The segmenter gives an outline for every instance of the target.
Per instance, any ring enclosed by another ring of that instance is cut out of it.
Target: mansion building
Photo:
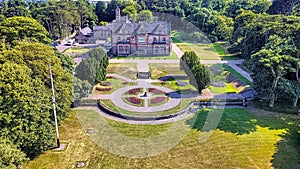
[[[90,44],[99,43],[106,40],[110,39],[111,43],[111,51],[113,55],[122,56],[134,55],[135,56],[167,56],[171,54],[171,26],[168,22],[159,21],[155,16],[152,22],[143,22],[135,23],[129,20],[127,16],[122,18],[120,15],[120,10],[118,7],[116,10],[116,18],[113,22],[108,24],[105,26],[94,26],[92,30],[88,27],[82,29],[77,33],[75,37],[75,41],[82,44]]]

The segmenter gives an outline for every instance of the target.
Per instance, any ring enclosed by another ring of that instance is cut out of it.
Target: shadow
[[[208,132],[213,130],[218,129],[225,132],[228,132],[240,135],[244,134],[248,134],[256,131],[256,128],[257,122],[254,115],[246,111],[242,111],[238,112],[239,109],[225,109],[223,113],[222,112],[220,121],[215,121],[219,119],[213,119],[213,118],[218,116],[222,110],[214,109],[206,110],[208,109],[198,111],[196,115],[191,119],[186,121],[186,123],[192,127],[192,128],[202,132]],[[218,124],[217,128],[210,127],[206,127],[209,126],[212,121],[216,124],[211,124],[212,125]],[[209,113],[212,115],[209,119],[208,117]]]
[[[172,92],[166,93],[166,97],[167,95],[168,97],[177,99],[184,98],[194,98],[198,96],[200,94],[196,91],[195,91],[187,89],[188,90],[178,90],[174,92]]]
[[[229,132],[238,135],[249,134],[257,131],[257,126],[267,129],[269,132],[262,136],[261,140],[260,138],[256,138],[252,141],[264,141],[278,140],[274,137],[279,137],[279,141],[267,143],[269,147],[275,145],[274,150],[270,147],[265,150],[275,151],[270,161],[272,164],[272,168],[287,169],[300,168],[300,115],[293,115],[278,113],[269,112],[253,109],[249,109],[256,113],[254,114],[241,108],[242,109],[224,109],[224,111],[221,115],[217,128],[207,127],[212,122],[217,122],[218,118],[213,119],[216,116],[220,116],[220,110],[218,113],[217,109],[205,109],[199,110],[193,118],[186,121],[186,124],[192,128],[197,130],[201,132],[208,132],[213,130],[218,129],[225,132]],[[253,152],[257,150],[251,150],[253,153],[258,154],[265,149],[261,147],[258,147],[257,152]],[[279,132],[282,133],[277,135],[272,132]],[[209,114],[212,119],[208,119]],[[277,130],[283,130],[281,131],[275,131]]]
[[[175,81],[180,80],[186,80],[189,78],[185,75],[170,75],[166,76],[163,76],[158,78],[158,80],[165,81],[172,81],[177,80]]]

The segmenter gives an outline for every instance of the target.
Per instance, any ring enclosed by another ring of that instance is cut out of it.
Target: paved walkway
[[[116,74],[107,74],[110,76],[124,80],[128,82],[135,82],[139,83],[135,86],[128,86],[117,90],[111,94],[105,95],[94,95],[92,94],[87,98],[92,99],[109,99],[116,105],[121,108],[125,110],[145,113],[150,112],[148,113],[162,111],[170,109],[180,104],[181,98],[215,98],[216,96],[211,93],[204,95],[200,95],[196,93],[192,94],[185,94],[181,95],[170,89],[162,86],[157,86],[150,84],[153,82],[160,82],[160,80],[143,79],[133,80],[123,76]],[[145,107],[139,107],[128,104],[122,99],[122,95],[129,90],[135,88],[143,88],[145,93],[147,88],[155,88],[163,91],[167,93],[171,93],[171,95],[168,102],[162,105],[154,107],[149,107],[148,102],[150,98],[140,98],[145,100]],[[124,59],[110,59],[109,62],[112,63],[136,63],[138,71],[149,71],[149,63],[160,63],[162,64],[175,63],[179,64],[179,59],[169,60],[146,60]],[[200,60],[204,64],[216,64],[221,63],[226,64],[230,66],[241,74],[250,81],[252,80],[249,74],[237,66],[237,64],[241,64],[244,60],[228,60],[224,61],[220,60]],[[183,52],[175,45],[177,44],[172,44],[172,48],[179,58],[183,55]],[[183,114],[182,117],[186,117],[187,114]],[[224,97],[226,98],[227,96],[225,93]]]

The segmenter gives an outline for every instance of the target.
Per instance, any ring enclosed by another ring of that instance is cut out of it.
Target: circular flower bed
[[[133,95],[137,95],[137,94],[142,92],[142,88],[135,88],[133,89],[132,89],[126,92],[125,94]]]
[[[153,88],[149,88],[148,91],[154,94],[159,94],[164,95],[165,93],[165,92],[158,89]]]
[[[226,86],[225,82],[217,81],[213,81],[209,84],[215,87],[225,87]]]
[[[136,106],[143,106],[143,100],[136,97],[123,97],[122,99],[126,102],[132,104]]]

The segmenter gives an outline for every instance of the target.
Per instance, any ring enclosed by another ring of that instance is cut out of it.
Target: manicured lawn
[[[179,64],[169,63],[170,64],[156,63],[150,63],[149,65],[149,69],[151,73],[151,79],[157,79],[161,77],[165,76],[169,74],[180,74],[184,75],[186,73],[182,70],[180,70]]]
[[[197,91],[195,87],[189,83],[189,80],[181,80],[181,82],[187,82],[188,84],[184,86],[181,86],[177,85],[177,84],[176,80],[172,80],[170,81],[166,81],[163,83],[152,83],[153,85],[162,86],[169,88],[175,91],[186,90]]]
[[[221,46],[225,43],[217,43],[213,44],[213,46],[216,52],[220,55],[228,55],[229,54],[227,50],[222,47],[224,46]]]
[[[63,52],[65,54],[72,57],[78,57],[86,54],[89,53],[90,49],[81,47],[72,47],[74,48],[69,48]]]
[[[117,122],[103,118],[96,112],[92,110],[79,110],[72,112],[68,118],[63,121],[59,128],[61,140],[69,142],[69,146],[66,151],[59,153],[49,150],[32,161],[24,168],[29,169],[38,169],[42,168],[49,169],[56,169],[75,168],[76,161],[86,161],[88,166],[84,167],[88,169],[110,168],[201,168],[267,168],[277,168],[281,169],[292,168],[298,168],[300,164],[298,124],[299,126],[299,117],[288,116],[279,114],[257,116],[244,109],[225,109],[222,115],[221,120],[216,130],[212,132],[207,128],[202,127],[206,124],[212,124],[220,115],[218,110],[208,112],[208,110],[200,111],[197,117],[193,119],[181,121],[176,123],[160,125],[136,125]],[[186,136],[176,145],[169,150],[155,156],[140,159],[136,158],[121,157],[117,154],[112,154],[102,147],[107,146],[110,150],[131,155],[141,151],[145,153],[162,150],[167,145],[173,143],[173,139],[178,139],[185,130],[187,132]],[[202,134],[210,134],[211,134],[207,141],[200,143],[199,138],[203,140]],[[91,135],[87,135],[86,128],[95,128],[95,134]],[[147,141],[143,141],[143,138],[150,138],[154,140],[150,146],[146,145]],[[170,135],[159,136],[169,129]],[[209,113],[211,116],[207,119]],[[158,137],[159,141],[155,141]]]
[[[201,44],[184,43],[177,43],[176,45],[184,52],[190,51],[194,51],[201,60],[219,60],[220,58],[218,53],[216,53],[214,48],[211,44],[199,45]]]
[[[108,67],[107,68],[107,73],[110,74],[117,74],[121,75],[130,79],[137,79],[137,65],[134,63],[110,63]]]
[[[209,86],[209,90],[210,89],[212,93],[217,94],[232,93],[238,93],[239,91],[236,87],[229,83],[225,83],[226,86],[225,87],[221,87]]]

